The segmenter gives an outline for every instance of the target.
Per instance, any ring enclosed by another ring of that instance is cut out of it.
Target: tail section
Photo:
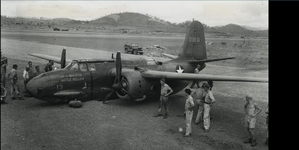
[[[181,57],[192,59],[200,60],[207,59],[206,47],[205,42],[204,29],[202,24],[198,21],[194,21],[193,20],[187,29],[187,32],[184,43],[183,50]]]
[[[202,24],[198,21],[192,21],[188,28],[187,27],[187,31],[184,43],[182,55],[179,58],[181,59],[188,60],[190,64],[194,64],[192,65],[199,64],[204,65],[204,63],[209,62],[224,60],[229,59],[234,59],[235,57],[220,58],[214,59],[207,59],[207,55],[205,41],[204,29]]]

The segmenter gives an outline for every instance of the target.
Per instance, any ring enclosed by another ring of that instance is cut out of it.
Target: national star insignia
[[[184,69],[183,70],[179,64],[178,69],[177,71],[176,69],[177,73],[183,73]]]

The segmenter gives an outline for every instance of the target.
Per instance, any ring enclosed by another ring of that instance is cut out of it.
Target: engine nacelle
[[[151,83],[143,78],[140,73],[139,71],[129,71],[127,72],[122,72],[121,81],[121,90],[117,90],[117,95],[120,99],[127,100],[141,101],[145,99],[146,97],[145,92],[146,94],[146,91],[151,89]],[[124,90],[126,91],[123,91]]]

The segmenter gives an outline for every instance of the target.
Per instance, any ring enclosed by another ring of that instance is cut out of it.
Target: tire
[[[128,53],[128,49],[126,48],[125,47],[125,52]]]

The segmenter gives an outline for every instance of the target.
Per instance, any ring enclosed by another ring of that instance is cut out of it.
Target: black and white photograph
[[[269,133],[268,129],[269,99],[269,1],[264,0],[250,1],[142,1],[103,1],[99,0],[89,1],[33,1],[1,1],[1,150],[191,150],[195,149],[212,150],[250,150],[254,149],[265,150],[269,149]]]

